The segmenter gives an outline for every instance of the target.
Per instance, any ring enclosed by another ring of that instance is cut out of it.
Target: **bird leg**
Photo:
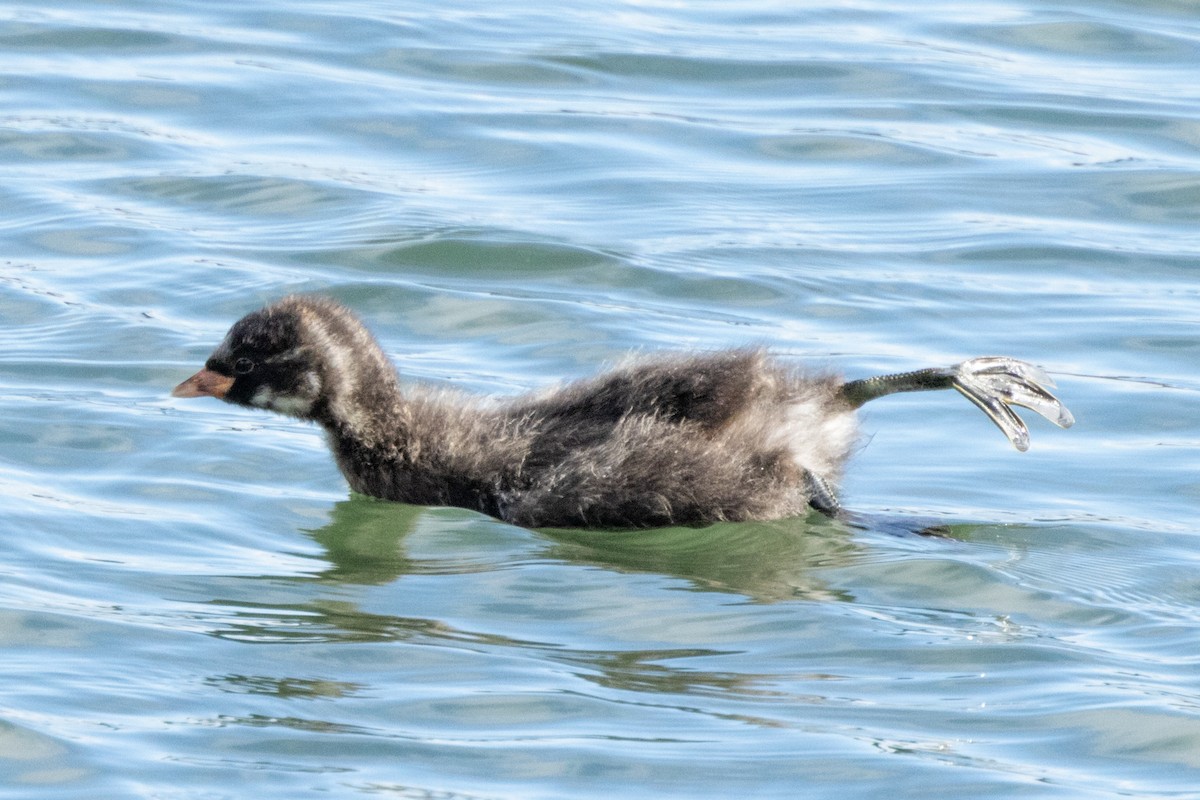
[[[825,479],[812,472],[805,472],[805,488],[809,499],[808,503],[812,508],[829,517],[837,517],[841,509],[840,503],[833,489]]]
[[[1054,386],[1053,380],[1042,370],[1028,363],[1007,357],[982,357],[969,360],[948,368],[934,368],[881,376],[847,382],[840,388],[843,397],[854,409],[873,399],[898,392],[956,389],[985,413],[1019,451],[1026,451],[1029,446],[1028,429],[1010,406],[1020,406],[1031,410],[1064,429],[1075,423],[1072,414],[1045,386]]]

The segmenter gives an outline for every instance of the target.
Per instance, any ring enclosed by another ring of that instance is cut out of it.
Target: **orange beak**
[[[233,377],[223,375],[205,368],[195,374],[175,387],[171,393],[173,397],[186,398],[208,396],[223,399],[234,382]]]

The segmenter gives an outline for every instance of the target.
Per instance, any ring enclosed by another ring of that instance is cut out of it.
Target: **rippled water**
[[[0,644],[0,797],[111,798],[373,796],[413,798],[1200,796],[1200,540],[1196,526],[1200,331],[1200,10],[1189,0],[943,3],[581,2],[523,10],[490,3],[77,2],[0,5],[0,322]],[[1080,422],[1068,433],[1035,422],[1031,452],[1017,455],[972,407],[949,394],[887,398],[864,412],[868,437],[844,487],[854,524],[813,519],[631,534],[521,530],[463,510],[416,508],[350,497],[316,431],[287,420],[168,395],[244,311],[290,291],[326,291],[364,314],[408,378],[506,394],[588,372],[630,350],[769,342],[778,352],[858,376],[1003,352],[1045,365]]]

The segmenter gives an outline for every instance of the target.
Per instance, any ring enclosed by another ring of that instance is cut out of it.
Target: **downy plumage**
[[[1028,449],[1028,431],[1009,406],[1026,406],[1064,428],[1074,423],[1070,413],[1041,384],[1053,384],[1041,370],[1018,360],[998,357],[972,359],[958,365],[852,381],[782,365],[760,348],[637,358],[599,376],[513,399],[488,399],[446,390],[401,386],[397,372],[373,336],[350,310],[326,298],[291,296],[245,316],[233,326],[201,371],[175,388],[176,397],[209,396],[318,423],[324,429],[337,463],[354,492],[412,504],[461,506],[525,526],[629,528],[802,516],[810,506],[832,516],[839,508],[834,489],[858,437],[855,409],[870,399],[896,392],[955,388],[980,407],[1020,450]]]

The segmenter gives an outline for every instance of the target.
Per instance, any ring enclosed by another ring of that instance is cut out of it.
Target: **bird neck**
[[[405,429],[405,400],[400,389],[398,372],[377,344],[372,341],[368,345],[356,348],[332,348],[321,372],[326,394],[323,405],[313,416],[332,437],[363,447],[377,447],[394,440]]]

